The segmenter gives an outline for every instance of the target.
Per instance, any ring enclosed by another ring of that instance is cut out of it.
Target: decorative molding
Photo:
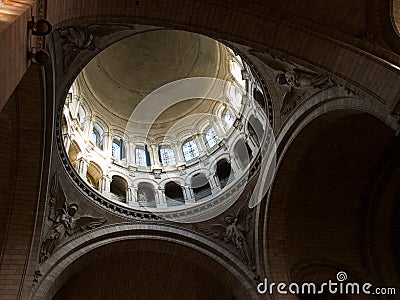
[[[100,38],[103,38],[116,32],[125,30],[134,31],[134,25],[116,24],[89,24],[82,26],[71,26],[59,28],[57,31],[59,37],[62,41],[63,57],[63,70],[64,74],[68,73],[70,67],[80,54],[94,51],[99,52],[98,42]]]

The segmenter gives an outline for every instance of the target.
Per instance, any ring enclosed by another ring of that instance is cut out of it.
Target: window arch
[[[220,183],[221,188],[224,188],[231,180],[233,176],[232,175],[232,169],[230,164],[226,158],[220,159],[217,163],[216,173]]]
[[[239,139],[237,143],[235,144],[234,149],[234,153],[236,157],[238,157],[240,165],[242,169],[246,168],[250,162],[250,161],[252,158],[252,154],[247,143],[245,143],[243,139]]]
[[[103,127],[99,124],[98,123],[94,123],[93,128],[91,134],[91,138],[93,142],[99,149],[103,150],[103,146],[104,138],[103,140],[104,135],[104,131]]]
[[[226,109],[224,113],[224,120],[228,128],[230,128],[233,124],[235,120],[235,118],[233,114],[227,109]]]
[[[88,166],[87,169],[86,178],[90,185],[97,190],[99,190],[99,185],[101,177],[102,179],[103,173],[103,172],[100,166],[95,163],[91,161]]]
[[[185,161],[189,161],[199,156],[199,151],[197,145],[193,139],[191,139],[187,141],[182,145],[182,150]]]
[[[165,184],[165,194],[168,207],[169,206],[181,205],[184,204],[184,196],[182,187],[174,181],[171,181]]]
[[[112,151],[112,157],[117,159],[121,160],[125,158],[125,154],[124,147],[123,139],[118,137],[115,137],[112,142],[111,153]]]
[[[79,155],[80,157],[81,150],[76,141],[74,140],[73,140],[68,150],[68,156],[72,165],[76,170],[77,168],[77,162]]]
[[[156,207],[155,198],[155,190],[152,184],[146,182],[142,182],[138,184],[137,197],[137,201],[141,206],[152,207]]]
[[[191,179],[191,185],[194,195],[196,201],[197,201],[206,197],[212,194],[211,187],[207,178],[205,174],[199,173],[194,175]]]
[[[135,164],[139,166],[145,167],[146,166],[150,166],[150,162],[148,150],[146,145],[136,145],[135,148]]]
[[[126,194],[128,187],[128,185],[125,179],[119,176],[115,175],[114,175],[110,184],[110,191],[112,195],[111,195],[114,201],[115,200],[126,203]]]
[[[159,157],[161,162],[163,166],[169,166],[174,165],[176,164],[175,155],[173,149],[169,146],[160,146],[159,151]]]
[[[218,136],[214,128],[215,127],[210,127],[207,131],[205,135],[206,141],[206,145],[207,143],[208,148],[212,148],[213,147],[217,144],[218,140]]]

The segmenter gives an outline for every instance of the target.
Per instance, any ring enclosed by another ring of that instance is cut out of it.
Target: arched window
[[[175,157],[173,149],[167,146],[161,146],[159,150],[159,152],[160,160],[163,166],[166,166],[175,165],[176,163]]]
[[[212,194],[210,185],[207,178],[204,174],[197,174],[192,177],[191,181],[191,185],[194,195],[196,201],[197,201],[208,196]]]
[[[97,123],[95,123],[92,130],[91,137],[92,140],[95,145],[102,150],[103,150],[103,141],[104,129]]]
[[[153,185],[145,182],[146,183],[139,183],[138,185],[137,196],[137,200],[139,204],[139,205],[149,207],[156,207],[155,200],[155,191]]]
[[[112,142],[112,157],[120,160],[124,158],[124,152],[123,143],[123,139],[119,138],[114,138]]]
[[[224,120],[228,127],[231,127],[233,124],[235,120],[234,116],[232,114],[229,110],[226,110],[224,116]]]
[[[188,161],[195,158],[199,156],[199,153],[198,148],[194,140],[188,140],[188,141],[184,143],[182,147],[182,151],[184,156],[185,161]]]
[[[112,199],[115,200],[126,203],[126,192],[128,188],[128,185],[125,179],[119,176],[114,175],[116,176],[112,176],[112,180],[110,186],[110,190]]]
[[[184,204],[184,196],[183,191],[181,186],[175,182],[171,181],[172,182],[168,182],[165,186],[165,194],[168,207],[169,206],[181,205]]]
[[[218,138],[218,137],[216,133],[214,128],[212,127],[210,127],[206,133],[205,138],[206,136],[206,143],[209,148],[211,148],[217,144]]]
[[[148,153],[147,148],[147,146],[140,145],[136,145],[135,150],[135,161],[136,165],[141,166],[150,166],[150,162]]]

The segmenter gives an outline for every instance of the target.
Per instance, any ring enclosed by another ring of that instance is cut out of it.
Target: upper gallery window
[[[175,165],[176,163],[173,149],[172,149],[168,147],[161,147],[159,151],[160,157],[161,162],[163,166],[166,166]]]
[[[103,135],[104,131],[102,127],[99,124],[95,123],[92,130],[91,137],[92,140],[95,145],[102,150],[103,150]]]
[[[206,133],[206,142],[208,147],[211,148],[217,144],[218,138],[217,134],[216,133],[214,128],[212,127],[210,127]]]
[[[198,148],[194,140],[189,140],[183,144],[182,149],[185,161],[188,161],[199,156],[199,153]]]
[[[146,147],[141,145],[137,145],[135,149],[135,161],[136,165],[141,166],[147,166],[149,165],[149,161],[146,149]]]
[[[123,155],[123,140],[120,138],[114,138],[112,142],[112,157],[120,160],[124,158]]]
[[[233,125],[233,124],[235,120],[234,116],[232,114],[229,110],[226,110],[224,117],[224,119],[225,121],[229,128],[230,127]]]

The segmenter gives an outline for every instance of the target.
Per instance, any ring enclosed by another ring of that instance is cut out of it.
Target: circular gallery
[[[193,208],[210,203],[219,213],[234,203],[249,179],[249,172],[265,142],[265,126],[269,123],[263,106],[267,102],[264,98],[265,88],[252,68],[234,50],[210,38],[197,34],[173,30],[154,30],[131,36],[112,45],[93,58],[81,71],[70,88],[63,107],[61,126],[64,147],[73,168],[83,181],[94,190],[94,194],[128,210],[150,211],[166,217],[190,215],[193,222]]]

